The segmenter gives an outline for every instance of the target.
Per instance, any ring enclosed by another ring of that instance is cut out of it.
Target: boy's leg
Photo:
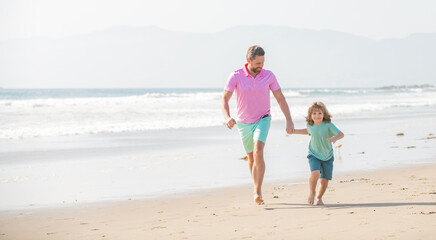
[[[320,187],[317,197],[316,205],[324,205],[323,200],[322,202],[322,197],[324,194],[328,186],[328,184],[329,180],[324,178],[321,178],[320,181]]]
[[[306,157],[308,158],[311,172],[311,175],[309,180],[309,184],[310,194],[308,198],[308,204],[313,205],[316,192],[315,193],[316,189],[317,182],[320,176],[321,172],[321,161],[312,155],[310,154]]]
[[[317,182],[319,178],[320,174],[320,171],[318,170],[314,170],[316,171],[312,171],[311,174],[309,181],[310,193],[308,200],[308,203],[311,205],[315,204],[314,203],[315,194]]]
[[[331,180],[332,179],[333,167],[334,158],[332,157],[331,159],[327,161],[323,161],[321,164],[321,169],[320,184],[320,188],[317,197],[316,205],[324,205],[322,198],[328,186],[329,180]]]

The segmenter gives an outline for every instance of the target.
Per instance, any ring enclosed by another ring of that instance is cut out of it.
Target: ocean
[[[121,201],[150,198],[176,197],[203,190],[252,184],[246,161],[240,159],[245,155],[238,131],[226,129],[220,108],[222,89],[0,89],[0,197],[0,212],[29,208],[63,207],[103,201]],[[333,116],[333,122],[346,136],[335,145],[335,174],[347,174],[413,165],[436,164],[436,89],[431,87],[421,88],[381,89],[366,88],[344,89],[282,89],[290,107],[296,128],[304,128],[307,108],[314,101],[323,101]],[[286,135],[284,118],[275,99],[271,96],[271,111],[273,120],[265,148],[266,173],[264,183],[279,182],[285,184],[306,183],[309,172],[307,161],[307,148],[310,137],[301,135]],[[236,102],[234,96],[230,103],[231,114],[236,117]]]
[[[0,89],[0,139],[21,139],[104,133],[115,133],[154,130],[219,126],[223,124],[223,119],[220,108],[220,102],[222,94],[222,89]],[[290,107],[294,120],[303,120],[308,107],[313,101],[324,101],[332,115],[338,118],[357,118],[384,115],[404,111],[434,111],[436,107],[436,88],[394,89],[380,89],[366,88],[344,89],[282,89]],[[271,93],[271,112],[274,120],[283,120],[283,116]],[[235,96],[230,101],[232,114],[236,116],[235,103]]]

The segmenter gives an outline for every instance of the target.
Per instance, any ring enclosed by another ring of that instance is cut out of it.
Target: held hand
[[[286,132],[289,134],[293,134],[295,130],[294,127],[294,125],[292,121],[287,121],[286,128]]]
[[[233,118],[229,118],[231,119],[227,120],[226,125],[229,129],[232,129],[236,123],[236,122]]]
[[[332,142],[334,144],[336,141],[336,137],[335,136],[327,139]]]

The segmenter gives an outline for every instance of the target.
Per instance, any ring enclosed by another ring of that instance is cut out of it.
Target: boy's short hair
[[[322,102],[318,101],[312,103],[308,110],[308,114],[306,117],[306,122],[311,126],[313,126],[314,122],[311,116],[314,111],[321,111],[323,114],[323,122],[327,123],[331,123],[331,119],[332,117],[330,113],[328,111],[326,107]]]
[[[264,49],[257,45],[255,45],[250,47],[249,46],[246,57],[251,60],[254,60],[256,56],[264,56],[265,54],[265,53]]]

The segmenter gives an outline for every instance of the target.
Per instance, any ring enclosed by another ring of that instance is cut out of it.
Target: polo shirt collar
[[[245,77],[247,77],[251,76],[249,72],[248,71],[247,66],[248,68],[248,64],[247,62],[243,68],[243,70]],[[260,77],[263,77],[264,69],[262,68],[261,72],[258,74]]]

